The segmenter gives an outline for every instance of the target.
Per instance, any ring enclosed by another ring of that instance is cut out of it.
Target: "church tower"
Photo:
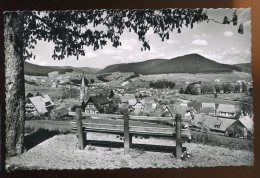
[[[85,84],[85,79],[84,72],[83,72],[81,84],[80,91],[80,102],[84,101],[83,100],[84,95],[88,93],[88,87],[86,83]]]

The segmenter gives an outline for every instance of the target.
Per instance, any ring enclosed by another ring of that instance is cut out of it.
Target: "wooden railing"
[[[75,112],[71,112],[68,114],[76,117],[76,123],[71,123],[77,126],[76,131],[77,129],[78,141],[78,147],[80,150],[84,149],[85,144],[87,140],[84,136],[84,132],[98,132],[124,134],[124,154],[126,155],[130,154],[130,146],[132,143],[132,135],[151,135],[151,136],[155,135],[171,137],[176,139],[176,158],[180,160],[182,153],[181,127],[181,123],[186,121],[182,119],[180,114],[175,114],[175,118],[171,117],[159,117],[137,116],[132,116],[127,114],[123,115],[109,114],[91,114],[83,113],[79,107]],[[134,126],[130,126],[130,120],[137,121],[166,121],[171,122],[175,121],[175,128],[171,129],[172,128],[161,128],[153,127],[155,128],[148,127]],[[82,116],[86,116],[98,118],[108,118],[123,119],[123,125],[100,124],[86,123],[82,123]]]

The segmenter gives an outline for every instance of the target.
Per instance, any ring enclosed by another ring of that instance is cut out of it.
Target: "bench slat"
[[[130,134],[135,135],[155,136],[170,137],[176,136],[175,135],[175,129],[173,128],[158,128],[152,127],[154,128],[138,127],[130,127]],[[93,132],[104,133],[119,134],[123,135],[124,131],[123,126],[106,127],[88,126],[86,127],[84,127],[84,132]],[[182,137],[189,137],[190,135],[190,131],[188,130],[182,130],[181,133],[182,133]],[[74,131],[78,128],[74,127],[73,129]]]
[[[135,116],[129,115],[130,118],[128,119],[132,120],[141,121],[141,120],[146,121],[164,121],[171,122],[175,120],[173,115],[173,117],[162,117],[148,116],[150,117],[146,116]],[[111,114],[96,114],[82,113],[82,116],[87,116],[97,118],[110,118],[123,119],[123,115]],[[182,122],[190,122],[190,120],[186,119],[182,119]],[[74,116],[75,116],[75,112],[69,112],[69,115]]]

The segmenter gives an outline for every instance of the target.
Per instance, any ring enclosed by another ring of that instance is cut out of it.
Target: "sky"
[[[162,42],[161,39],[150,30],[146,35],[147,38],[151,47],[151,51],[141,51],[142,44],[138,39],[137,35],[126,30],[121,37],[122,46],[115,48],[109,43],[102,49],[93,52],[93,47],[85,47],[85,56],[79,56],[78,60],[74,57],[69,57],[59,61],[51,58],[53,51],[53,44],[49,42],[39,41],[32,52],[36,55],[36,58],[27,61],[31,63],[46,66],[63,66],[84,67],[103,68],[109,65],[121,63],[127,63],[145,61],[145,60],[162,58],[165,59],[170,59],[175,57],[193,53],[196,53],[218,62],[228,64],[247,63],[251,63],[251,11],[248,7],[242,9],[238,9],[237,13],[239,20],[239,24],[243,22],[244,28],[244,34],[240,34],[237,32],[238,26],[220,24],[210,21],[209,23],[205,22],[194,25],[193,29],[187,28],[182,28],[182,33],[178,33],[174,31],[170,33],[170,39]],[[222,22],[224,17],[225,16],[232,17],[234,9],[207,9],[208,17]]]

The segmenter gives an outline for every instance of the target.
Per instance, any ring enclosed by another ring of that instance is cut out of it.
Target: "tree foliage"
[[[90,79],[90,83],[93,84],[95,83],[95,80],[94,79]]]
[[[242,92],[247,94],[248,92],[248,85],[244,82],[242,82]]]
[[[151,82],[149,83],[149,87],[154,88],[160,88],[160,89],[164,88],[168,88],[173,89],[175,86],[175,82],[173,82],[165,80],[157,80],[159,81]]]
[[[194,24],[200,23],[205,21],[209,22],[210,20],[217,21],[213,19],[209,19],[206,10],[197,8],[198,9],[171,9],[153,10],[149,9],[137,10],[107,10],[103,9],[97,10],[73,11],[28,11],[20,12],[24,20],[24,31],[23,35],[24,43],[24,47],[23,51],[25,59],[34,57],[31,51],[36,45],[38,40],[50,41],[55,44],[52,57],[59,60],[69,56],[84,56],[85,52],[84,48],[90,46],[95,50],[102,49],[110,41],[113,47],[117,47],[121,46],[120,37],[124,32],[125,28],[138,35],[138,39],[142,42],[141,50],[150,50],[149,42],[146,37],[147,30],[151,30],[164,41],[170,38],[170,32],[174,30],[178,33],[181,33],[181,30],[184,26],[193,28]],[[231,19],[226,18],[223,22],[217,22],[223,24],[228,24],[233,21],[233,25],[237,25],[237,16],[235,11]]]
[[[186,87],[185,92],[185,94],[189,94],[196,95],[200,94],[200,84],[196,83],[191,83]]]
[[[185,92],[185,91],[182,86],[179,91],[180,94],[184,94]]]
[[[234,91],[235,93],[239,93],[241,89],[241,86],[238,84],[237,83],[234,87]]]
[[[201,94],[211,94],[216,92],[215,86],[208,83],[203,83],[201,86]]]
[[[245,116],[247,113],[248,115],[253,116],[253,102],[252,97],[248,96],[247,96],[243,98],[242,97],[240,105],[241,110]]]

